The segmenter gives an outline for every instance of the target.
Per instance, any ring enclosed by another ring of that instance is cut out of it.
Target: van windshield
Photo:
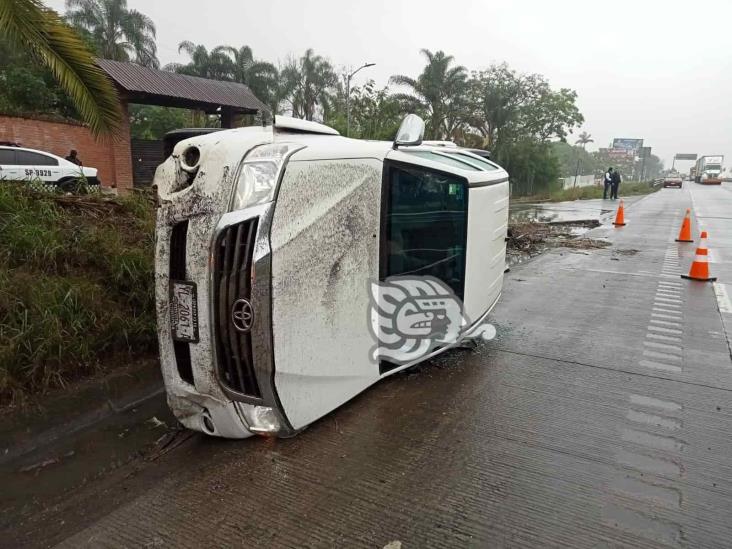
[[[415,167],[406,168],[401,166],[389,167],[386,183],[385,198],[385,233],[382,248],[382,279],[392,276],[420,275],[434,276],[445,283],[462,299],[464,290],[467,217],[467,181],[457,176]]]

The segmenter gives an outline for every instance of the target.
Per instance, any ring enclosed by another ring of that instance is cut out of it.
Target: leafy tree
[[[377,89],[373,80],[369,80],[364,86],[352,88],[350,101],[351,115],[351,123],[350,136],[362,139],[393,140],[404,115],[401,103],[390,93],[388,87]],[[346,116],[345,97],[339,97],[332,103],[336,108],[331,111],[326,122],[344,135],[346,131]]]
[[[234,80],[248,86],[255,96],[270,107],[275,108],[278,100],[278,83],[279,73],[277,67],[270,63],[254,59],[252,49],[245,45],[238,49],[230,46],[218,46],[212,51],[212,55],[225,54],[232,57],[232,75]]]
[[[468,88],[472,110],[469,120],[470,124],[478,130],[484,139],[484,145],[490,149],[494,148],[499,140],[518,119],[520,114],[521,98],[523,94],[523,88],[521,78],[505,64],[495,65],[484,71],[473,72]]]
[[[312,49],[308,49],[302,57],[298,59],[290,58],[280,73],[282,83],[281,96],[294,117],[313,120],[320,110],[321,115],[330,109],[331,93],[337,83],[337,77],[331,63],[320,55],[316,55]]]
[[[421,52],[428,61],[422,72],[416,79],[406,75],[393,75],[390,79],[390,83],[408,88],[410,93],[396,93],[396,98],[404,102],[407,108],[425,111],[427,117],[425,134],[427,138],[442,139],[452,136],[463,123],[467,105],[465,101],[467,70],[462,66],[453,66],[454,57],[446,54],[442,51],[433,52],[423,48]]]
[[[493,65],[486,70],[473,73],[469,87],[472,110],[469,121],[483,136],[487,147],[494,148],[497,142],[528,137],[543,141],[555,138],[564,140],[574,127],[585,121],[576,105],[576,92],[568,89],[552,90],[548,83],[540,74],[519,74],[512,70],[505,64]]]
[[[88,40],[95,45],[96,52],[100,57],[120,61],[134,61],[148,67],[158,68],[155,25],[149,17],[138,11],[127,7],[127,0],[66,0],[66,19],[85,34]]]
[[[492,157],[508,171],[511,176],[511,193],[515,196],[520,196],[536,194],[558,188],[560,173],[560,167],[558,159],[552,152],[551,143],[538,141],[531,138],[524,138],[506,145],[498,145],[492,152]]]
[[[533,136],[542,141],[546,141],[553,138],[564,140],[574,127],[585,121],[576,104],[577,92],[564,88],[554,92],[542,77],[537,76],[528,94],[529,100],[521,111],[522,116],[520,122],[521,133]]]
[[[575,142],[575,144],[581,145],[583,149],[585,149],[587,144],[594,142],[595,141],[591,138],[591,134],[590,134],[585,131],[583,131],[583,132],[579,134],[578,138]]]
[[[169,64],[164,67],[165,70],[176,72],[187,75],[218,80],[232,80],[235,70],[234,64],[230,57],[223,51],[217,48],[209,52],[205,46],[195,44],[190,41],[184,41],[179,44],[178,51],[184,52],[192,59],[188,64],[173,63]]]
[[[53,88],[48,86],[44,78],[43,71],[36,70],[30,66],[8,66],[0,68],[0,108],[4,112],[12,114],[19,114],[31,112],[48,112],[53,110],[56,98]]]
[[[115,89],[107,77],[95,63],[91,53],[79,37],[54,11],[44,7],[40,0],[1,0],[0,5],[0,39],[15,49],[28,52],[36,62],[48,69],[75,107],[82,119],[88,124],[95,135],[112,133],[118,126],[120,121],[119,100]]]
[[[559,141],[551,142],[551,150],[553,155],[557,158],[560,168],[560,177],[569,177],[574,176],[579,162],[580,170],[580,175],[593,174],[602,173],[608,166],[602,166],[594,153],[588,153],[583,147],[577,146],[573,146],[565,142]]]
[[[130,105],[130,126],[131,136],[135,138],[148,139],[160,139],[168,132],[175,129],[186,127],[191,125],[192,119],[192,115],[190,111],[183,109],[166,107],[143,105]]]

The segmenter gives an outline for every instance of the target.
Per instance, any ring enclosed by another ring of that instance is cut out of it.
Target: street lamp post
[[[347,113],[347,121],[346,136],[348,137],[350,134],[350,85],[351,79],[355,74],[361,70],[375,65],[375,63],[366,63],[351,73],[347,75],[346,103]]]

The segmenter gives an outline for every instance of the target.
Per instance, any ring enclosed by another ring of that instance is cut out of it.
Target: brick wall
[[[67,123],[52,122],[41,120],[0,115],[0,141],[16,142],[24,147],[46,151],[65,158],[71,149],[77,149],[80,158],[85,166],[97,168],[99,178],[104,186],[115,186],[122,192],[132,189],[132,166],[128,118],[125,111],[123,119],[125,123],[116,138],[109,138],[105,141],[95,140],[86,126]]]

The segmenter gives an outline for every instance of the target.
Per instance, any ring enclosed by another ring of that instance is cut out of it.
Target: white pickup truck
[[[463,149],[421,145],[424,122],[409,114],[394,142],[364,141],[342,137],[335,130],[319,124],[278,116],[273,126],[241,128],[188,138],[176,144],[170,157],[158,167],[154,182],[158,195],[156,266],[156,296],[162,369],[170,407],[185,426],[216,436],[242,438],[255,434],[289,437],[383,378],[444,351],[488,334],[487,316],[499,298],[503,280],[508,209],[508,174],[495,163]]]

